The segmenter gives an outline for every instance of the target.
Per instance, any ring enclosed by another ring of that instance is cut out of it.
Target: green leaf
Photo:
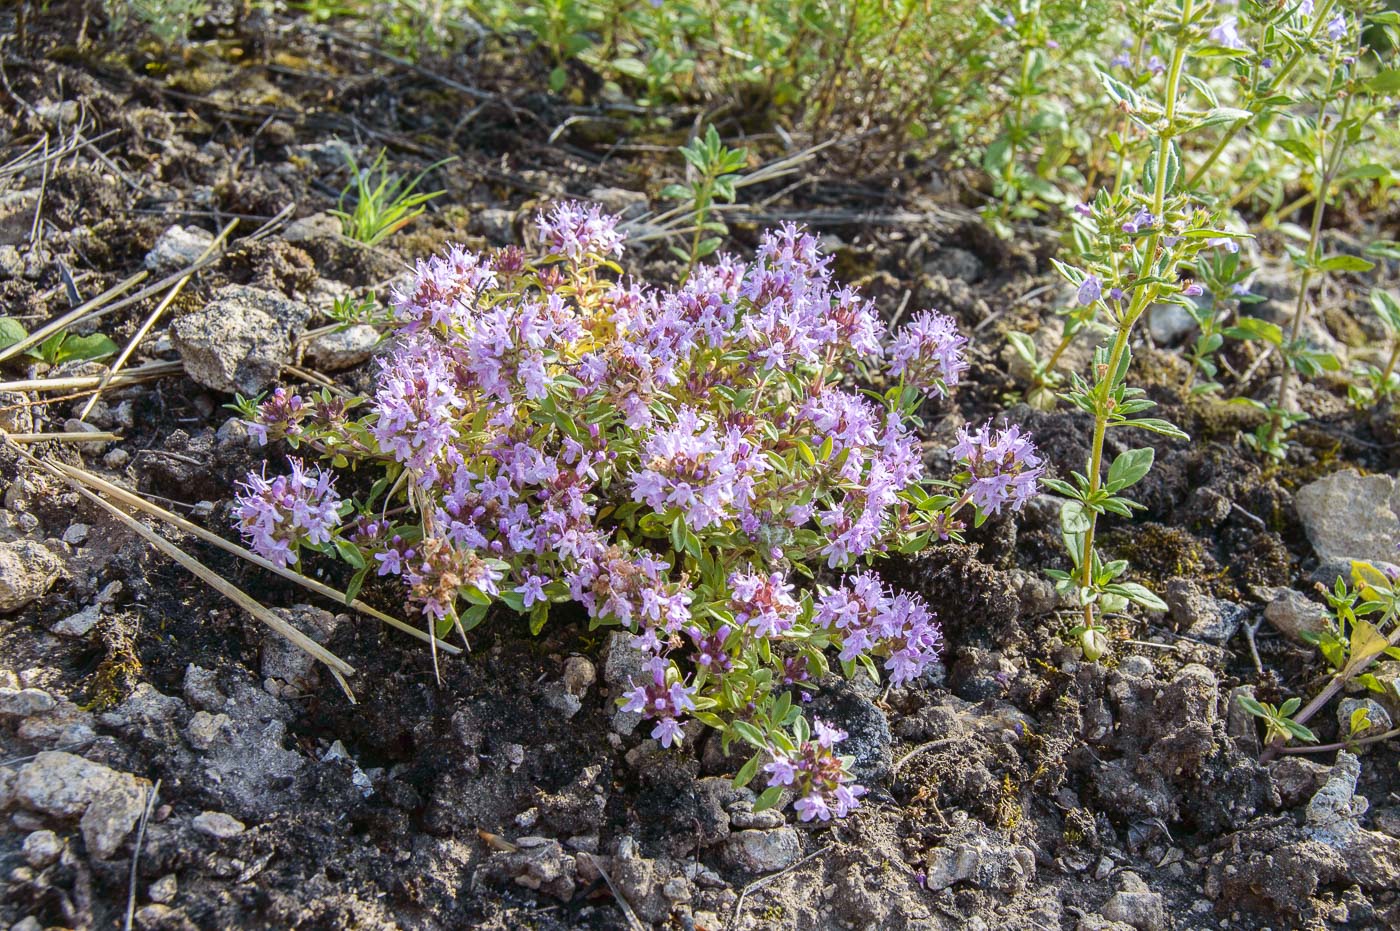
[[[1375,267],[1373,263],[1361,257],[1343,254],[1331,256],[1322,260],[1317,267],[1326,272],[1364,272],[1369,271]]]
[[[773,807],[777,804],[781,796],[782,787],[774,785],[769,787],[762,792],[754,802],[752,810],[756,813],[764,811]]]
[[[470,631],[479,625],[484,619],[489,609],[489,605],[474,604],[467,609],[460,617],[460,621],[463,631]]]
[[[1110,492],[1116,492],[1131,486],[1146,476],[1152,467],[1156,451],[1150,447],[1126,450],[1116,458],[1110,467],[1107,480]]]
[[[752,724],[742,721],[733,721],[729,726],[741,739],[758,749],[766,749],[767,745],[762,733]]]
[[[1141,418],[1125,422],[1121,425],[1139,428],[1170,437],[1183,440],[1189,440],[1190,436],[1168,421],[1158,418]]]
[[[56,362],[93,360],[116,354],[120,349],[111,339],[101,334],[96,333],[85,336],[70,335],[63,339],[57,353]]]
[[[544,627],[548,620],[551,604],[549,601],[543,601],[535,604],[531,610],[529,618],[529,628],[532,636],[538,636]]]
[[[1076,534],[1087,533],[1092,525],[1092,515],[1080,501],[1069,500],[1061,506],[1060,515],[1061,528],[1065,534]]]
[[[736,786],[741,788],[747,785],[756,775],[761,761],[762,753],[755,753],[740,769],[733,781]]]
[[[1381,95],[1389,95],[1400,93],[1400,69],[1394,68],[1383,70],[1372,76],[1366,85],[1371,92]]]
[[[0,317],[0,351],[19,342],[27,337],[28,333],[22,324],[13,317]]]
[[[1137,583],[1127,582],[1121,582],[1109,587],[1113,590],[1146,609],[1158,611],[1165,611],[1169,608],[1166,603],[1155,594],[1145,587]]]

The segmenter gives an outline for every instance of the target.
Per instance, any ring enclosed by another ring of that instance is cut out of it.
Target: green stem
[[[1099,377],[1096,385],[1095,426],[1087,476],[1089,483],[1087,499],[1092,500],[1100,490],[1105,437],[1112,408],[1112,393],[1117,381],[1117,372],[1127,348],[1133,326],[1159,292],[1159,286],[1153,285],[1138,289],[1129,307],[1119,319],[1117,331],[1105,371]],[[1155,225],[1143,255],[1140,277],[1147,277],[1155,261],[1163,227],[1167,169],[1175,127],[1181,73],[1187,50],[1186,32],[1192,17],[1194,0],[1184,0],[1180,28],[1172,58],[1166,86],[1165,126],[1162,134],[1154,179],[1153,210]],[[1089,525],[1083,536],[1080,557],[1081,586],[1085,589],[1093,588],[1094,546],[1098,513],[1086,508]],[[1083,605],[1085,628],[1095,627],[1093,602]]]
[[[1332,139],[1332,150],[1327,155],[1327,161],[1314,206],[1306,264],[1302,273],[1287,346],[1290,351],[1296,346],[1307,311],[1307,296],[1318,260],[1321,226],[1329,195],[1330,186],[1341,163],[1347,140],[1345,126],[1352,98],[1349,94],[1345,99],[1336,125],[1337,131]],[[1271,413],[1266,448],[1275,449],[1283,430],[1284,406],[1294,373],[1294,366],[1287,353],[1274,407]],[[1320,119],[1319,124],[1320,150],[1324,148],[1328,132]],[[1334,50],[1328,69],[1335,75],[1338,53]],[[1334,88],[1329,81],[1327,98],[1331,97]]]

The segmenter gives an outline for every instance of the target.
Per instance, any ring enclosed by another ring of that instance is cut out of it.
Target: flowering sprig
[[[370,574],[402,581],[407,601],[440,635],[471,630],[497,603],[528,616],[531,630],[541,630],[554,603],[576,602],[596,625],[619,626],[645,655],[646,681],[633,682],[620,704],[654,723],[650,734],[668,748],[681,741],[688,721],[698,720],[754,747],[748,778],[778,750],[801,773],[800,816],[821,819],[850,810],[858,793],[830,760],[836,733],[822,728],[810,746],[792,692],[828,672],[831,649],[846,673],[910,684],[936,661],[942,638],[932,612],[917,598],[889,591],[867,570],[823,594],[795,584],[818,561],[836,571],[894,550],[915,551],[934,537],[957,538],[964,508],[980,519],[1024,503],[1042,473],[1035,450],[1015,428],[967,435],[964,471],[936,484],[925,477],[915,417],[923,398],[946,396],[966,369],[966,341],[950,318],[926,311],[889,336],[870,302],[835,281],[814,237],[792,224],[765,233],[751,262],[721,254],[674,288],[654,288],[620,277],[621,236],[614,219],[591,207],[561,203],[535,224],[542,256],[511,248],[482,256],[455,246],[422,263],[394,297],[395,322],[364,417],[284,392],[246,408],[261,439],[293,443],[382,474],[342,527],[270,521],[280,553],[307,541],[336,550],[357,568],[352,594]]]
[[[235,518],[238,528],[255,553],[283,567],[297,561],[299,546],[328,544],[339,522],[341,500],[334,487],[334,476],[313,466],[308,469],[300,459],[289,457],[290,473],[267,479],[264,472],[249,474],[235,498]]]

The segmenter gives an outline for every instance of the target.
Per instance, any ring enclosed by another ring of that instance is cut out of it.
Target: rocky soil
[[[425,646],[165,526],[159,531],[354,666],[355,705],[313,661],[49,474],[0,449],[0,927],[189,929],[244,928],[1123,929],[1400,928],[1400,753],[1394,744],[1260,762],[1260,731],[1234,700],[1313,694],[1327,671],[1302,636],[1326,621],[1319,591],[1353,558],[1400,562],[1399,422],[1389,409],[1351,413],[1340,382],[1312,383],[1298,399],[1313,415],[1286,466],[1265,469],[1236,441],[1249,416],[1222,402],[1179,396],[1181,321],[1154,320],[1139,361],[1152,395],[1194,440],[1160,439],[1137,522],[1109,521],[1105,542],[1168,600],[1165,615],[1114,618],[1112,653],[1089,665],[1061,637],[1070,624],[1041,568],[1063,566],[1053,497],[883,573],[928,600],[945,623],[945,666],[907,689],[830,678],[814,690],[812,711],[846,729],[868,797],[857,814],[835,825],[804,825],[754,806],[715,739],[664,752],[614,702],[636,658],[563,611],[538,638],[505,614],[475,630],[470,654],[442,659],[440,684]],[[553,196],[588,196],[637,217],[675,160],[596,131],[601,105],[568,106],[541,94],[543,67],[498,49],[458,69],[490,95],[477,113],[444,84],[272,19],[215,27],[188,56],[163,58],[135,43],[79,44],[77,5],[54,1],[5,45],[0,144],[0,298],[30,329],[145,268],[156,279],[194,263],[231,219],[240,220],[225,249],[192,279],[130,363],[173,362],[162,378],[107,390],[84,422],[76,419],[87,399],[31,390],[0,394],[0,427],[12,432],[112,431],[122,439],[30,446],[30,453],[85,467],[225,536],[233,483],[266,455],[222,405],[281,381],[317,377],[362,390],[377,337],[370,327],[319,333],[335,297],[384,289],[411,259],[452,238],[479,246],[510,243],[536,203]],[[740,249],[773,211],[810,220],[837,256],[837,268],[895,312],[903,300],[953,313],[975,340],[974,370],[952,404],[926,412],[931,440],[1001,411],[1034,431],[1056,473],[1083,466],[1091,425],[1078,415],[1029,408],[1004,333],[1022,329],[1048,345],[1058,337],[1052,237],[1033,229],[1003,244],[924,175],[907,185],[853,184],[818,161],[805,184],[734,225]],[[447,192],[421,220],[374,249],[347,243],[331,215],[350,151],[364,164],[384,145],[403,172],[457,154],[432,177]],[[1318,330],[1342,355],[1371,353],[1362,297],[1340,294]],[[124,346],[160,295],[90,323]],[[101,372],[89,363],[49,369],[31,360],[0,372],[5,380]],[[1400,721],[1400,706],[1356,695],[1339,715],[1369,700],[1372,722]],[[1284,279],[1264,279],[1265,316],[1290,303]],[[364,597],[393,614],[393,590],[368,587]],[[672,135],[634,130],[663,154]],[[1246,371],[1254,350],[1240,345],[1231,361]],[[25,156],[43,139],[61,158]],[[1332,708],[1318,735],[1337,739]],[[657,248],[655,274],[675,272]]]

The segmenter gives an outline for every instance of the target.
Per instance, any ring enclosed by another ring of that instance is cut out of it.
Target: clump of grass
[[[425,193],[415,190],[428,173],[453,159],[446,159],[432,164],[410,180],[391,172],[387,166],[387,152],[382,148],[368,168],[361,168],[352,155],[346,155],[351,174],[350,182],[342,191],[337,209],[330,212],[341,220],[343,233],[347,238],[368,245],[376,245],[425,212],[427,203],[446,192],[442,190]]]

